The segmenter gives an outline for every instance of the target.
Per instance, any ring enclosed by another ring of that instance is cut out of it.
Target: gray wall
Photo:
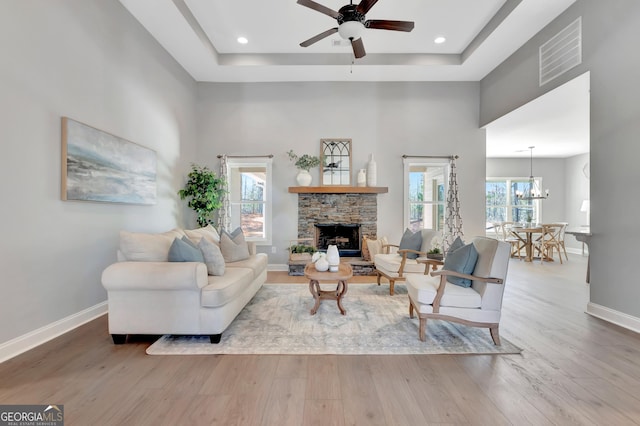
[[[0,159],[0,191],[3,197],[0,221],[3,225],[3,240],[0,246],[0,301],[0,344],[105,301],[106,294],[100,283],[100,274],[105,267],[114,261],[119,230],[163,231],[175,227],[183,214],[175,193],[182,184],[186,168],[195,151],[195,83],[128,13],[117,1],[56,0],[38,1],[3,1],[0,6],[0,140],[3,144]],[[135,206],[61,201],[61,116],[66,116],[156,150],[158,157],[158,203],[153,206]]]
[[[640,104],[638,100],[638,76],[640,72],[640,56],[635,53],[635,43],[640,37],[640,3],[636,0],[579,0],[563,14],[489,75],[481,83],[481,126],[587,71],[591,71],[591,94],[590,161],[591,167],[590,190],[592,203],[591,224],[593,234],[591,248],[591,279],[590,294],[591,302],[640,318],[640,288],[637,284],[635,266],[628,259],[636,250],[640,229],[637,225],[637,215],[640,205],[637,197],[629,196],[640,183],[640,169],[637,165],[640,149],[637,140],[640,129]],[[583,63],[543,88],[538,87],[538,47],[579,16],[583,19]]]
[[[369,154],[373,153],[377,162],[378,186],[389,186],[389,194],[378,195],[378,235],[399,243],[403,230],[403,170],[402,155],[460,155],[457,165],[465,234],[469,236],[484,234],[485,131],[478,127],[479,83],[264,83],[244,84],[198,83],[199,161],[210,166],[218,165],[217,154],[249,155],[274,154],[273,173],[274,201],[274,245],[278,253],[273,255],[270,247],[261,247],[270,255],[270,264],[284,264],[287,257],[285,251],[290,239],[296,239],[297,195],[287,193],[288,186],[295,186],[296,170],[284,153],[292,148],[299,154],[307,153],[319,155],[320,138],[342,137],[353,138],[353,170],[365,167]],[[316,168],[312,173],[316,186],[319,181],[319,172]]]

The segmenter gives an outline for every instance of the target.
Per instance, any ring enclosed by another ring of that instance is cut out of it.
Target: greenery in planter
[[[190,198],[187,205],[197,213],[197,223],[203,227],[210,223],[211,217],[213,212],[222,206],[222,200],[227,191],[225,179],[218,176],[211,170],[205,167],[192,164],[191,172],[188,175],[188,180],[184,188],[177,192],[181,199]]]
[[[316,252],[318,250],[314,247],[309,245],[305,245],[299,244],[297,245],[292,245],[289,247],[290,253],[308,253],[312,254]]]
[[[320,160],[317,156],[313,156],[306,154],[299,156],[292,151],[294,150],[291,150],[287,152],[290,160],[294,162],[295,166],[300,170],[304,170],[308,172],[312,168],[318,167],[320,164]]]

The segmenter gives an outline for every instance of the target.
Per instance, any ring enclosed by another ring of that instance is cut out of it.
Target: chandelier
[[[529,192],[516,191],[516,197],[520,200],[536,200],[547,199],[549,195],[549,190],[545,189],[544,196],[542,192],[539,188],[533,176],[532,166],[533,158],[532,151],[535,146],[530,146],[530,163]]]

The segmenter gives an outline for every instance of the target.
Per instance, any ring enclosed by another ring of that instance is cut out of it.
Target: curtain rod
[[[272,154],[268,154],[270,155],[228,155],[227,158],[272,158],[275,156]],[[217,159],[218,157],[219,159],[223,157],[223,155],[217,155]]]
[[[458,155],[440,156],[418,156],[406,155],[406,154],[401,157],[403,158],[422,158],[441,159],[458,159],[459,157]]]

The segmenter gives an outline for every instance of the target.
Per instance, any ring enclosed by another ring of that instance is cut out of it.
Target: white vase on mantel
[[[374,159],[374,155],[370,153],[370,158],[368,163],[367,165],[367,169],[366,176],[367,186],[371,187],[375,187],[377,184],[377,167],[376,163]]]
[[[366,170],[364,169],[360,169],[357,175],[357,186],[360,187],[365,187],[367,183],[366,182]]]
[[[312,181],[312,177],[309,171],[303,170],[299,170],[299,172],[296,177],[297,182],[299,186],[310,186],[310,185]]]

